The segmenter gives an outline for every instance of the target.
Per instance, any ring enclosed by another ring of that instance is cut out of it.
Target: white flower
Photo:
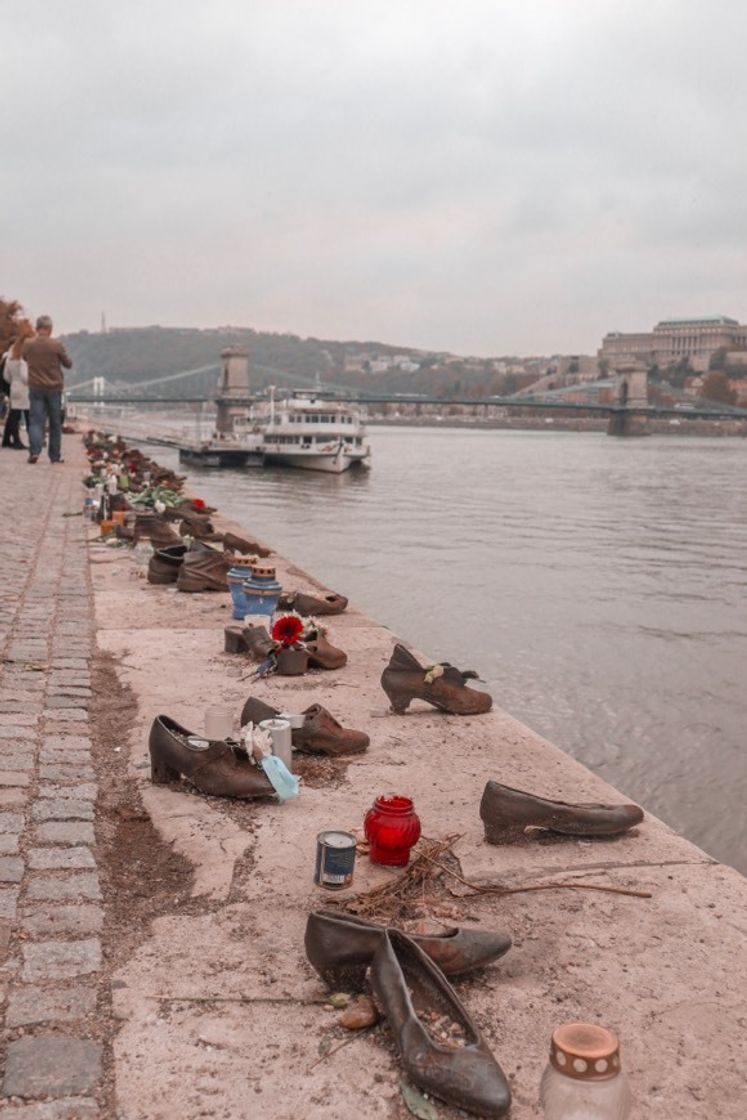
[[[154,507],[155,511],[159,514],[163,514],[166,510],[166,506],[164,502],[160,500],[155,500]]]
[[[429,684],[434,682],[438,678],[442,676],[444,672],[444,668],[442,664],[436,664],[427,668],[424,678],[425,682]]]

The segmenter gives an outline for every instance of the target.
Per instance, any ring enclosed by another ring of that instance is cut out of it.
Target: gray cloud
[[[373,0],[273,0],[273,4],[236,0],[70,1],[30,0],[7,21],[0,81],[1,277],[4,291],[54,315],[61,328],[95,327],[103,307],[113,323],[244,324],[319,336],[372,338],[472,353],[592,351],[606,329],[645,329],[663,315],[719,312],[745,317],[746,176],[741,132],[747,101],[742,51],[747,12],[736,0],[710,6],[702,0],[530,0],[521,6],[498,0]]]

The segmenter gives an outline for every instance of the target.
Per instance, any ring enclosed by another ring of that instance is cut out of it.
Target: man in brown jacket
[[[51,337],[53,324],[50,316],[42,315],[36,321],[36,336],[24,342],[22,354],[28,365],[28,378],[30,405],[29,430],[29,463],[37,463],[43,444],[45,416],[49,421],[49,458],[52,463],[61,463],[62,393],[64,385],[62,367],[69,369],[73,365],[62,343]]]

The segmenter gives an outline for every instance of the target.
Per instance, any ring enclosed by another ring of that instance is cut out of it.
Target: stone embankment
[[[376,793],[393,790],[413,796],[428,838],[458,836],[449,873],[426,880],[411,906],[426,921],[508,930],[515,946],[496,964],[458,983],[459,993],[513,1084],[513,1120],[538,1120],[537,1090],[552,1027],[582,1018],[612,1025],[620,1035],[639,1120],[675,1120],[698,1115],[743,1120],[745,1113],[745,881],[648,815],[635,833],[609,842],[548,841],[498,847],[484,844],[477,806],[486,778],[565,800],[617,800],[621,794],[500,710],[465,720],[415,706],[406,717],[390,716],[378,679],[393,646],[393,633],[352,608],[331,621],[330,637],[350,655],[344,670],[252,683],[250,662],[222,653],[228,594],[187,595],[145,583],[128,552],[101,546],[80,516],[83,454],[73,437],[66,440],[67,465],[28,467],[10,452],[0,457],[5,516],[0,721],[0,818],[4,1020],[3,1112],[13,1120],[128,1120],[405,1118],[398,1064],[386,1026],[353,1037],[342,1029],[302,951],[306,914],[333,901],[346,903],[396,876],[359,858],[353,890],[330,896],[312,885],[316,833],[326,828],[358,829]],[[208,705],[228,702],[237,714],[250,693],[286,710],[321,702],[346,725],[370,732],[370,750],[352,759],[303,761],[300,798],[283,806],[204,797],[189,787],[151,786],[146,741],[152,718],[162,712],[199,731]],[[286,589],[319,587],[313,578],[276,556],[279,577]],[[475,894],[464,881],[502,888],[502,893]],[[443,648],[427,651],[426,662],[450,657],[446,634]],[[651,894],[647,897],[587,889],[593,886]],[[438,1103],[443,1120],[458,1114]]]

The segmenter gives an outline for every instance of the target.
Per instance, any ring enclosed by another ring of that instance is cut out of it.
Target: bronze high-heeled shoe
[[[224,647],[226,653],[248,653],[258,660],[262,660],[269,656],[276,648],[276,644],[264,626],[255,626],[244,624],[229,624],[224,629]]]
[[[311,913],[306,921],[305,944],[307,958],[331,990],[363,990],[366,971],[385,933],[385,927],[347,913],[319,910]],[[436,935],[408,935],[447,976],[455,976],[483,967],[505,954],[511,948],[511,937],[505,933],[454,927]]]
[[[411,701],[416,698],[421,699],[441,710],[451,714],[474,715],[488,711],[492,705],[492,699],[489,694],[468,688],[465,681],[477,678],[477,674],[471,670],[463,672],[445,662],[425,669],[403,645],[396,644],[389,663],[382,673],[381,684],[389,699],[393,711],[398,714],[404,714]]]
[[[456,1107],[481,1116],[499,1118],[507,1115],[511,1100],[510,1089],[504,1074],[465,1008],[441,971],[412,939],[397,930],[386,930],[374,956],[371,969],[371,983],[375,1001],[384,1013],[392,1030],[403,1068],[408,1078],[421,1089]],[[427,1025],[445,1016],[455,1026],[460,1041],[451,1046],[435,1040]]]

